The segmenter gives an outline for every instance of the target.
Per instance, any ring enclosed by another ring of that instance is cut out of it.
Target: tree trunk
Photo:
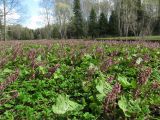
[[[3,11],[4,9],[3,13],[4,11],[4,17],[3,15],[4,19],[4,41],[6,41],[6,0],[3,0]]]

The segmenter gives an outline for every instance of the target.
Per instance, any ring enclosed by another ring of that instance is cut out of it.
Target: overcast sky
[[[25,22],[22,23],[23,26],[33,29],[35,29],[43,26],[42,22],[43,22],[42,16],[40,14],[40,10],[39,1],[41,0],[22,0],[24,1],[23,3],[26,8],[27,8],[27,13],[26,11],[27,16],[26,14],[27,17],[25,21]]]

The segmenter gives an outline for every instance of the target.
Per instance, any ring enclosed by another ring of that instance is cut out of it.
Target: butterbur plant
[[[19,73],[19,69],[16,69],[15,73],[12,74],[8,77],[7,78],[5,81],[0,84],[0,92],[4,90],[5,88],[18,79]]]
[[[110,53],[109,56],[114,57],[120,55],[120,52],[118,51],[114,51]]]
[[[152,72],[152,69],[150,68],[149,68],[145,69],[145,70],[140,72],[138,76],[138,85],[142,85],[146,84]]]
[[[33,49],[29,51],[28,56],[28,57],[30,61],[34,61],[34,60],[36,57],[36,51],[37,50]]]
[[[140,42],[107,41],[105,42],[93,41],[73,40],[58,41],[54,40],[49,41],[47,40],[41,40],[27,41],[15,42],[10,41],[0,42],[0,119],[5,120],[15,119],[16,120],[37,120],[41,119],[48,120],[113,120],[160,120],[160,110],[160,69],[159,65],[160,51],[160,46],[155,47],[155,44]],[[27,54],[26,56],[21,54],[21,52]]]
[[[51,77],[56,71],[60,66],[60,64],[56,64],[55,66],[51,67],[48,69],[48,73],[45,75],[47,78],[51,78]]]
[[[23,51],[20,44],[18,44],[14,46],[12,52],[13,50],[12,56],[12,60],[16,61],[14,60],[19,56],[23,54]]]
[[[150,56],[147,54],[146,53],[143,57],[143,59],[145,62],[149,62],[150,60]]]
[[[115,76],[110,76],[107,78],[107,82],[112,83],[115,78]]]
[[[96,57],[100,59],[102,59],[104,56],[104,49],[99,47],[99,48],[96,49],[95,54],[96,52]]]
[[[12,99],[14,99],[18,97],[19,95],[18,91],[16,90],[12,91],[10,93]]]
[[[159,88],[160,88],[160,83],[156,82],[158,81],[153,81],[155,82],[152,82],[152,89],[155,90]]]
[[[2,95],[5,89],[11,85],[9,84],[11,84],[17,80],[19,76],[19,69],[16,69],[14,73],[13,73],[9,76],[7,78],[4,82],[0,83],[0,95]],[[13,99],[16,99],[14,98],[18,97],[18,92],[15,90],[10,92],[10,97],[8,98],[4,98],[0,99],[0,105],[2,105]]]
[[[19,94],[17,90],[14,90],[9,92],[9,97],[8,98],[4,98],[0,99],[0,106],[3,105],[8,102],[15,99],[19,96]]]
[[[145,70],[141,70],[138,76],[137,81],[137,85],[138,85],[134,93],[134,97],[136,98],[140,96],[142,94],[141,87],[143,88],[143,86],[147,84],[148,80],[151,75],[152,71],[152,68],[146,68]]]
[[[2,58],[2,60],[0,60],[0,68],[4,66],[8,60],[7,58]]]
[[[106,61],[103,62],[103,63],[100,68],[101,68],[101,71],[107,71],[109,68],[110,67],[118,63],[118,62],[113,59],[113,57],[108,58]]]
[[[107,95],[106,96],[104,106],[105,113],[106,112],[110,109],[109,108],[110,103],[114,103],[118,96],[121,92],[121,85],[118,83],[116,83],[113,87],[112,91]]]

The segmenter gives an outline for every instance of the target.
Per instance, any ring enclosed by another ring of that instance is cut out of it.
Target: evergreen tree
[[[159,1],[158,7],[159,5],[158,12],[158,17],[155,23],[154,31],[153,31],[155,35],[160,35],[160,0]]]
[[[73,20],[74,24],[74,31],[76,38],[82,38],[84,34],[83,27],[83,21],[81,9],[80,5],[80,1],[78,0],[74,0],[74,10],[73,8],[74,16],[74,22]]]
[[[99,27],[99,36],[103,37],[107,35],[108,31],[108,21],[106,17],[103,12],[100,14],[100,15],[98,29]]]
[[[67,36],[69,39],[74,38],[75,35],[74,32],[75,31],[74,28],[75,30],[74,26],[73,22],[74,24],[73,20],[74,22],[74,17],[71,17],[71,18],[68,25],[67,30]]]
[[[96,13],[94,9],[92,7],[91,13],[90,11],[89,24],[88,34],[91,36],[92,36],[92,38],[96,37],[97,35],[97,22]]]
[[[141,22],[141,21],[143,18],[143,12],[141,0],[137,0],[137,22]]]
[[[112,11],[109,21],[109,34],[113,36],[118,36],[118,16],[117,16],[115,11]]]
[[[138,27],[137,25],[137,30],[138,36],[140,34],[141,30],[141,28],[145,27],[144,26],[142,23],[142,22],[144,18],[144,12],[142,7],[142,3],[141,0],[136,0],[137,6],[137,22],[136,20]]]
[[[8,26],[8,35],[9,39],[13,39],[13,34],[12,33],[11,28],[12,27]]]

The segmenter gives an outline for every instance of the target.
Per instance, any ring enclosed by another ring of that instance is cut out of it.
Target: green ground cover
[[[97,40],[144,40],[155,41],[159,41],[160,40],[160,36],[146,36],[142,37],[115,37],[101,38],[97,38]]]
[[[0,120],[114,120],[122,120],[126,119],[131,120],[156,120],[160,119],[160,58],[160,47],[153,43],[145,44],[118,44],[104,42],[80,41],[61,41],[57,42],[49,41],[36,41],[28,42],[4,42],[0,43]]]

